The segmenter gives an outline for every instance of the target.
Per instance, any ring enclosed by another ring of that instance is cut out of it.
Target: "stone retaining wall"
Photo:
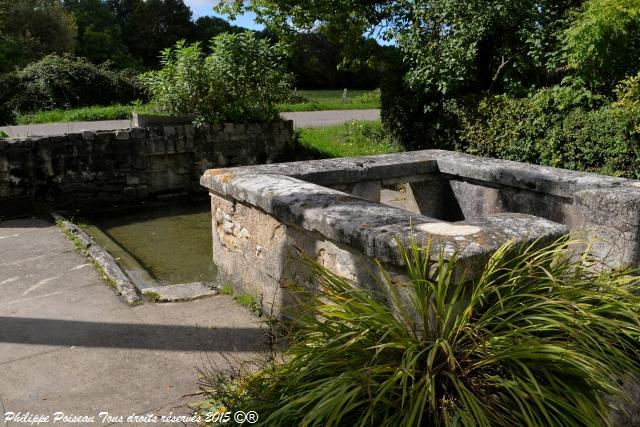
[[[0,218],[18,214],[32,207],[34,202],[40,202],[56,208],[92,208],[100,205],[136,201],[155,194],[202,191],[198,185],[200,175],[208,168],[272,162],[282,156],[291,146],[293,138],[293,124],[290,120],[266,124],[222,124],[197,127],[190,125],[127,129],[117,131],[87,132],[57,136],[8,140],[0,140]]]

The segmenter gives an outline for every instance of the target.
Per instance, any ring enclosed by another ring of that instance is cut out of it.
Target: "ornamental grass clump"
[[[380,266],[384,277],[382,293],[362,288],[310,261],[321,291],[294,322],[294,335],[279,364],[274,362],[243,378],[208,389],[210,405],[258,412],[260,425],[277,426],[566,426],[608,426],[610,411],[625,403],[617,379],[639,373],[640,301],[636,295],[640,287],[639,277],[626,270],[595,271],[586,256],[578,259],[566,256],[576,240],[564,238],[542,248],[537,244],[524,246],[504,245],[492,257],[479,278],[461,284],[455,277],[459,266],[455,257],[450,259],[414,244],[401,248],[406,266],[407,283],[395,284]]]

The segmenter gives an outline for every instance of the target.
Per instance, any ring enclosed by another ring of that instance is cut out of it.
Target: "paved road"
[[[111,130],[129,128],[132,124],[130,120],[115,120],[111,121],[75,122],[25,125],[0,127],[8,136],[14,138],[18,137],[60,135],[67,133],[86,131]],[[293,112],[287,112],[281,114],[283,118],[294,121],[294,127],[305,128],[328,126],[342,123],[353,120],[375,120],[380,118],[380,110],[335,110],[333,111]]]
[[[227,296],[216,296],[184,303],[148,304],[132,307],[123,303],[99,277],[87,259],[78,253],[71,242],[50,222],[39,220],[0,221],[0,373],[0,426],[27,425],[14,422],[5,422],[5,412],[50,415],[59,410],[67,415],[95,416],[103,410],[117,416],[152,413],[161,416],[187,414],[186,404],[197,399],[196,368],[225,368],[229,366],[220,353],[227,353],[234,361],[254,357],[264,342],[264,333],[257,319]],[[78,423],[74,425],[104,425],[97,416],[96,423]],[[125,422],[112,425],[134,425]],[[180,423],[158,425],[185,425]]]

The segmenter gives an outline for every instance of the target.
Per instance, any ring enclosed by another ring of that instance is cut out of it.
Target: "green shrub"
[[[613,401],[618,407],[625,401],[616,378],[640,372],[638,348],[640,333],[640,279],[624,270],[595,273],[586,258],[569,259],[567,250],[577,242],[564,238],[546,247],[505,245],[494,254],[478,279],[463,284],[455,279],[456,261],[415,245],[403,250],[409,282],[396,284],[387,275],[380,292],[365,289],[312,263],[322,293],[311,300],[307,311],[294,322],[295,334],[280,363],[270,363],[255,373],[228,383],[213,376],[214,388],[204,387],[210,398],[199,407],[215,411],[222,407],[258,412],[260,425],[277,426],[299,425],[462,426],[607,426]]]
[[[381,104],[381,93],[380,89],[375,89],[375,90],[364,93],[353,98],[353,103],[366,104]]]
[[[480,155],[583,171],[587,171],[632,178],[640,178],[640,148],[637,143],[639,134],[637,126],[640,109],[637,103],[623,102],[613,104],[604,98],[593,94],[587,90],[562,87],[538,90],[526,98],[512,98],[504,95],[488,97],[480,101],[476,108],[451,108],[459,121],[457,140],[457,149]],[[628,86],[625,93],[634,90]]]
[[[129,71],[118,71],[110,69],[109,64],[95,65],[82,58],[67,56],[49,55],[17,72],[16,76],[19,81],[20,89],[15,98],[16,109],[21,113],[58,108],[66,108],[131,102],[134,96],[133,79]]]
[[[0,101],[0,125],[10,125],[15,123],[16,117],[16,97],[19,92],[19,80],[15,73],[8,73],[0,75]]]
[[[640,3],[636,0],[586,0],[584,4],[582,10],[573,21],[563,36],[565,54],[569,69],[586,82],[590,87],[608,93],[618,82],[629,74],[636,73],[640,70],[640,57],[637,52],[640,47]]]
[[[198,119],[212,122],[231,121],[269,121],[278,118],[276,103],[284,101],[289,97],[291,76],[284,72],[285,47],[282,43],[270,44],[266,39],[256,39],[252,32],[247,31],[236,34],[223,33],[213,39],[211,45],[211,53],[205,56],[199,43],[188,45],[182,40],[176,46],[162,52],[162,70],[145,73],[141,77],[142,83],[147,90],[157,111],[170,114],[196,114]]]
[[[404,79],[403,71],[392,73],[387,73],[381,84],[381,119],[384,127],[393,137],[400,144],[407,150],[412,150],[436,148],[443,149],[453,149],[455,140],[454,135],[457,125],[455,119],[444,106],[443,97],[436,93],[428,93],[412,90]],[[392,68],[401,67],[398,63]]]

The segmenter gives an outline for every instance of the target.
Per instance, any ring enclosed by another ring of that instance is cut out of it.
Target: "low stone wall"
[[[279,292],[291,283],[308,283],[308,278],[297,262],[297,251],[301,250],[336,273],[368,286],[374,286],[375,259],[396,274],[403,269],[396,238],[407,241],[411,235],[420,243],[428,241],[448,255],[458,253],[459,278],[469,279],[480,273],[486,262],[499,246],[508,241],[520,243],[552,240],[569,231],[584,230],[587,239],[593,238],[592,255],[611,266],[640,265],[640,182],[437,150],[397,154],[208,170],[200,181],[210,192],[212,202],[214,262],[219,266],[219,278],[262,298],[267,310],[286,305],[286,292]],[[379,203],[382,187],[405,185],[407,202],[404,209]]]
[[[200,192],[199,178],[207,168],[268,163],[281,157],[291,148],[293,139],[293,124],[290,120],[266,124],[223,124],[198,126],[188,125],[130,129],[115,131],[87,132],[57,136],[8,140],[0,140],[0,218],[19,214],[32,208],[34,203],[40,202],[56,208],[93,208],[100,205],[127,202],[144,199],[151,195],[176,192]]]

